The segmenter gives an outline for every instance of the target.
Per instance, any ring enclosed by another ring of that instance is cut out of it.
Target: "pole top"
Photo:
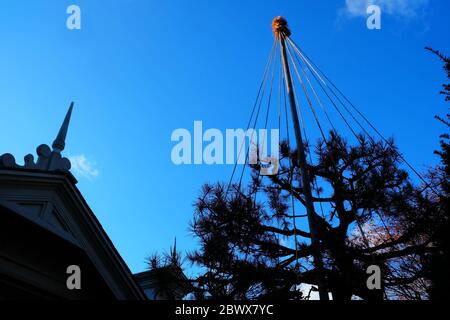
[[[291,35],[291,31],[288,27],[288,23],[286,19],[281,16],[277,16],[277,17],[273,19],[272,24],[273,31],[275,36],[277,39],[281,39],[281,36],[289,37]]]

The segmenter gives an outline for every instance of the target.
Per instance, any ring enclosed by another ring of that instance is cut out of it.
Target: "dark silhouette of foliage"
[[[440,191],[439,208],[441,215],[434,221],[436,232],[434,239],[434,243],[439,247],[439,251],[431,256],[429,262],[429,277],[432,281],[432,285],[430,289],[430,297],[434,300],[448,300],[450,297],[450,251],[449,253],[450,243],[449,239],[450,231],[450,136],[449,132],[450,126],[450,115],[448,112],[445,117],[436,116],[436,119],[442,123],[446,129],[446,132],[440,136],[440,142],[441,150],[434,152],[441,158],[441,164],[431,171],[429,175],[433,184]],[[439,52],[430,48],[425,48],[435,54],[442,60],[447,77],[450,81],[450,59]],[[444,90],[440,93],[444,95],[446,101],[450,101],[450,83],[443,85]]]
[[[174,245],[170,250],[170,251],[161,255],[156,252],[147,258],[148,268],[152,274],[154,299],[160,299],[175,300],[179,299],[180,292],[183,292],[192,290],[190,281],[185,276],[183,272],[183,262],[182,255],[176,248],[176,241]]]
[[[450,79],[450,59],[446,56],[440,53],[440,52],[429,47],[424,48],[433,53],[439,57],[444,63],[444,64],[443,68],[447,75],[447,78]],[[446,84],[443,84],[443,91],[440,92],[445,96],[445,101],[450,101],[450,83]],[[449,125],[448,118],[448,114],[447,117],[447,121],[443,121],[448,127]]]
[[[320,186],[320,196],[314,198],[317,211],[316,217],[319,227],[320,246],[324,254],[326,285],[335,300],[348,300],[354,295],[370,300],[383,299],[383,291],[368,291],[366,270],[369,265],[378,265],[383,269],[385,290],[394,296],[399,287],[412,295],[425,291],[417,282],[423,281],[424,273],[420,260],[435,249],[426,233],[428,214],[436,208],[410,183],[407,173],[399,167],[399,154],[392,146],[392,142],[385,144],[360,135],[357,146],[351,146],[338,134],[331,132],[327,141],[318,141],[314,152],[317,164],[309,165],[309,170]],[[292,199],[297,212],[304,201],[299,169],[295,151],[283,144],[281,150],[280,173],[266,182],[258,178],[259,166],[252,166],[252,179],[244,189],[233,185],[232,192],[227,192],[224,184],[205,185],[195,205],[195,215],[191,226],[192,232],[201,240],[201,248],[189,255],[190,260],[206,268],[207,272],[199,278],[199,285],[215,298],[244,299],[262,299],[272,297],[283,299],[303,299],[299,284],[316,284],[316,271],[311,263],[310,235],[298,218],[294,227]],[[412,224],[408,222],[413,216],[422,223]],[[367,229],[369,237],[358,231]],[[304,211],[294,215],[304,216]],[[371,225],[377,228],[366,228]]]
[[[350,300],[354,295],[366,300],[397,299],[448,299],[450,290],[449,234],[450,148],[448,132],[441,135],[441,150],[435,152],[441,159],[441,164],[428,173],[429,185],[414,185],[401,164],[401,158],[392,141],[383,143],[361,135],[356,144],[351,144],[335,132],[330,132],[327,140],[318,140],[314,147],[305,142],[307,151],[312,153],[314,159],[308,166],[314,191],[315,215],[324,263],[325,286],[335,300]],[[203,273],[192,282],[195,286],[193,290],[197,299],[307,299],[317,283],[316,271],[312,262],[312,252],[304,207],[305,203],[296,150],[291,150],[286,142],[281,145],[280,171],[278,175],[260,180],[258,164],[251,167],[251,176],[244,186],[218,184],[205,184],[194,204],[195,212],[190,229],[200,242],[200,248],[188,254],[189,261],[202,267]],[[369,290],[366,283],[368,276],[366,270],[369,265],[378,265],[383,271],[383,290]],[[445,64],[444,68],[450,80],[450,60],[434,49],[426,48],[440,57]],[[450,101],[450,84],[445,84],[442,93],[446,101]],[[450,125],[450,114],[445,117],[435,117],[448,129]],[[151,267],[159,266],[160,257],[154,256],[150,261]],[[313,285],[308,293],[303,284]]]

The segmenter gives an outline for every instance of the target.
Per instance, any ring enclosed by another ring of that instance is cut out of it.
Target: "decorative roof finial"
[[[70,106],[68,110],[62,125],[59,131],[57,136],[52,145],[53,151],[60,153],[60,152],[64,150],[65,146],[65,142],[67,133],[73,108],[74,102],[71,102]]]
[[[33,154],[29,154],[24,157],[24,165],[22,166],[17,164],[13,155],[7,154],[0,155],[0,169],[11,169],[15,170],[22,169],[43,171],[52,172],[62,171],[63,172],[69,172],[71,167],[70,160],[62,156],[61,153],[65,147],[65,141],[69,125],[74,103],[72,102],[69,108],[62,125],[52,146],[53,150],[47,145],[45,144],[40,145],[36,150],[38,157],[35,163]]]

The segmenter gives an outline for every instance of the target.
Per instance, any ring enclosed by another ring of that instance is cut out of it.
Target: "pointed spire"
[[[176,267],[179,266],[179,262],[180,262],[177,251],[176,246],[176,238],[175,238],[173,247],[171,247],[170,257],[171,265]]]
[[[73,108],[74,102],[72,102],[68,110],[62,125],[59,131],[57,136],[52,145],[53,151],[60,153],[60,152],[64,150],[65,146],[65,142],[68,129],[72,112]]]
[[[175,236],[173,249],[172,254],[175,258],[177,255],[176,242],[176,238]]]

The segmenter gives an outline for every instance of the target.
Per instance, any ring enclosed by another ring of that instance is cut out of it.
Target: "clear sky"
[[[248,117],[273,40],[270,21],[279,14],[288,18],[295,40],[376,125],[387,136],[393,136],[407,159],[421,171],[438,161],[432,152],[438,147],[438,137],[443,129],[432,117],[446,112],[446,106],[438,92],[445,78],[440,61],[422,48],[428,45],[450,55],[450,2],[446,0],[378,0],[382,8],[382,30],[367,30],[366,20],[355,0],[199,1],[125,0],[103,1],[72,0],[2,1],[0,9],[0,153],[12,152],[19,161],[43,142],[51,145],[70,102],[76,103],[64,153],[76,160],[80,169],[74,173],[79,179],[79,188],[133,272],[144,271],[144,258],[154,251],[168,249],[176,236],[179,250],[186,251],[196,247],[195,239],[188,233],[188,224],[193,214],[192,205],[203,183],[228,180],[233,166],[175,166],[171,160],[171,132],[178,128],[192,129],[194,120],[202,120],[204,128],[245,128]],[[81,8],[81,30],[68,30],[66,8],[74,3]]]

